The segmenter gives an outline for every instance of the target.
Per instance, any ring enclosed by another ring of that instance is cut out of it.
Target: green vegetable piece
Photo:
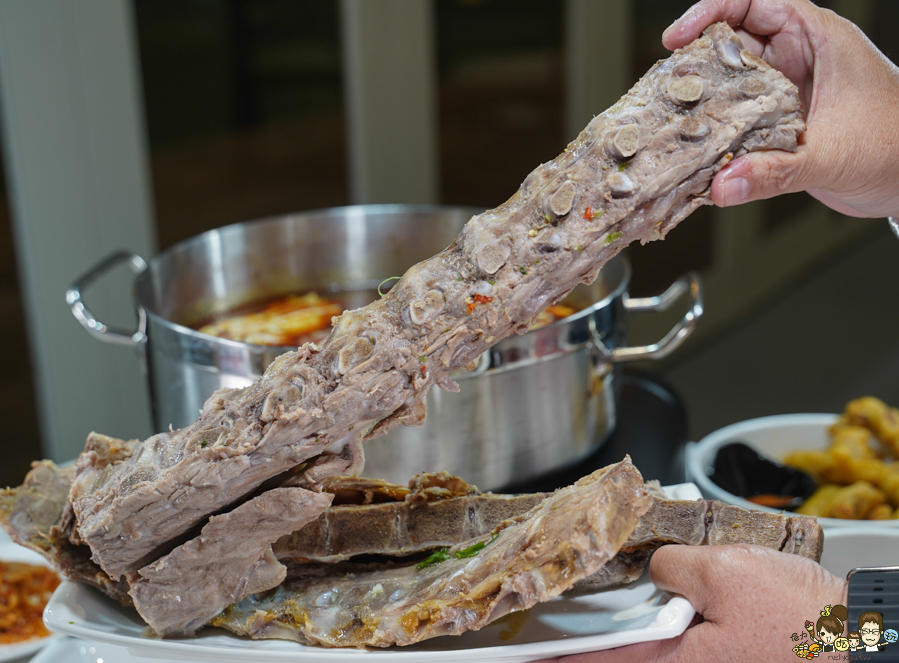
[[[454,553],[454,556],[459,559],[469,558],[475,556],[488,545],[494,542],[498,538],[499,534],[497,531],[496,533],[492,534],[490,540],[476,543],[469,547],[458,551]]]
[[[520,267],[520,273],[524,275],[527,275],[528,272],[526,268],[524,267]]]
[[[416,568],[420,570],[443,562],[449,560],[451,556],[446,548],[442,548],[434,551],[432,554],[417,564]]]
[[[621,231],[615,232],[610,234],[605,241],[605,245],[607,246],[618,240],[622,235]]]
[[[486,547],[486,542],[479,542],[469,547],[461,550],[454,553],[454,556],[459,559],[468,558],[472,557],[478,554],[478,552]]]
[[[398,280],[402,277],[396,276],[392,277],[389,277],[380,283],[377,289],[379,295],[382,299],[387,295],[381,292],[381,287],[387,282],[395,280]]]
[[[629,162],[621,162],[618,167],[618,171],[621,172],[625,171],[629,166]]]
[[[202,440],[200,446],[204,448],[206,447],[208,443],[206,440]]]

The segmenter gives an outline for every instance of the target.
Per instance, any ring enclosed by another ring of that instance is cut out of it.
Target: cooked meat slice
[[[578,583],[577,590],[593,591],[610,586],[629,583],[639,578],[653,551],[666,544],[703,545],[722,545],[744,543],[759,545],[819,561],[823,552],[824,537],[822,528],[812,516],[790,516],[746,509],[714,500],[691,501],[655,499],[651,509],[644,515],[615,558],[596,574]]]
[[[15,542],[39,553],[67,578],[89,584],[124,604],[130,604],[131,600],[127,593],[126,581],[113,582],[91,559],[91,551],[86,545],[73,543],[68,536],[73,523],[67,498],[74,474],[74,468],[61,468],[50,461],[34,462],[22,486],[0,490],[0,525]]]
[[[320,481],[324,472],[352,474],[362,465],[361,441],[384,433],[397,424],[416,426],[424,420],[426,391],[436,383],[452,388],[448,372],[469,364],[494,343],[514,332],[524,333],[543,308],[564,298],[579,282],[593,282],[601,266],[631,242],[659,239],[692,211],[707,202],[712,176],[735,156],[759,149],[794,149],[804,125],[796,88],[781,74],[745,51],[731,29],[723,23],[710,27],[704,36],[655,65],[614,107],[596,117],[560,157],[537,168],[507,203],[473,218],[447,250],[409,269],[384,298],[338,318],[327,340],[279,357],[256,384],[244,389],[219,391],[206,402],[198,420],[187,428],[150,437],[130,458],[99,474],[92,456],[79,458],[78,476],[71,493],[79,534],[92,549],[95,560],[113,579],[143,566],[164,548],[222,509],[245,499],[266,482],[318,455],[328,454],[346,464],[311,465],[309,481]]]
[[[281,638],[334,647],[347,647],[405,645],[438,635],[455,634],[477,629],[509,612],[526,609],[560,594],[582,578],[593,573],[613,557],[653,501],[644,488],[642,478],[628,459],[600,470],[559,491],[519,519],[498,530],[497,536],[472,540],[451,548],[446,561],[420,569],[416,565],[349,574],[338,564],[331,565],[332,572],[311,566],[312,574],[302,572],[310,565],[299,565],[299,575],[290,578],[273,592],[249,597],[229,608],[211,623],[256,638]]]
[[[332,498],[330,494],[312,492],[299,488],[278,488],[266,492],[223,515],[211,517],[198,536],[148,566],[126,576],[135,607],[156,634],[161,637],[190,634],[205,624],[229,604],[240,600],[250,594],[264,591],[278,586],[286,577],[286,569],[272,554],[271,543],[287,533],[306,524],[309,519],[329,505]]]
[[[406,501],[413,504],[436,501],[449,498],[480,494],[476,487],[468,484],[463,480],[446,472],[418,474],[410,479],[408,486],[397,485],[384,480],[362,477],[336,476],[326,478],[321,483],[322,490],[334,494],[335,498],[332,506],[348,504],[360,506],[375,503]]]
[[[449,498],[418,504],[407,501],[360,505],[339,505],[328,508],[315,520],[300,530],[281,538],[272,548],[279,560],[335,562],[362,554],[375,554],[403,556],[440,547],[450,546],[488,534],[504,521],[527,512],[546,498],[546,493],[513,496],[488,494]]]
[[[310,559],[332,562],[358,554],[379,553],[397,555],[449,545],[459,549],[487,534],[505,519],[518,519],[548,496],[544,494],[514,496],[479,494],[458,479],[442,473],[436,479],[432,476],[413,477],[411,490],[382,481],[349,477],[334,477],[325,482],[327,490],[343,499],[345,505],[328,507],[318,520],[280,539],[273,547],[277,559],[293,570],[287,585],[296,587],[301,578],[328,577],[345,572],[368,574],[380,568],[371,564],[297,564]],[[646,490],[656,497],[616,555],[593,574],[575,583],[574,590],[591,591],[632,582],[640,577],[654,550],[664,544],[713,545],[752,543],[819,560],[823,549],[823,532],[814,518],[750,511],[715,501],[666,500],[648,481]],[[85,582],[124,603],[131,603],[126,579],[114,584],[89,557],[89,548],[71,544],[60,528],[73,471],[45,461],[36,464],[21,487],[0,492],[0,523],[16,541],[43,554],[70,579]],[[164,613],[169,609],[164,592],[150,594],[150,600],[163,600],[161,605],[150,606]],[[286,599],[287,587],[270,604]],[[441,497],[446,489],[449,495],[470,494],[466,497]],[[435,486],[441,486],[436,494],[426,492]],[[241,612],[230,611],[232,621]],[[392,564],[389,569],[403,568]],[[257,637],[278,637],[261,634]]]

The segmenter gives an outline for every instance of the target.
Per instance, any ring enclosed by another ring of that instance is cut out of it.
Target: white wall
[[[146,436],[150,431],[146,391],[135,352],[126,348],[105,345],[88,336],[70,314],[64,300],[65,289],[72,280],[113,249],[128,248],[148,257],[154,249],[151,202],[134,29],[130,3],[125,0],[3,0],[0,4],[0,99],[2,103],[3,139],[18,259],[38,394],[44,454],[60,461],[77,455],[91,429],[121,437]],[[116,274],[115,282],[93,291],[93,301],[108,315],[133,325],[129,301],[129,281]]]

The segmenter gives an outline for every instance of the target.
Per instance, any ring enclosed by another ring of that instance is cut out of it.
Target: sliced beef
[[[276,558],[290,569],[287,584],[272,597],[260,596],[248,598],[221,618],[235,624],[246,618],[247,605],[262,601],[270,612],[304,581],[349,573],[369,575],[376,571],[395,572],[409,564],[401,560],[393,564],[352,563],[326,564],[358,555],[380,554],[397,555],[451,545],[458,550],[494,530],[502,521],[521,519],[534,506],[543,502],[548,495],[482,495],[459,479],[444,473],[414,477],[408,488],[377,480],[336,476],[325,481],[325,489],[342,504],[325,509],[320,519],[278,540],[273,547]],[[669,500],[649,481],[645,488],[655,499],[615,556],[594,573],[574,584],[574,590],[591,591],[632,582],[641,576],[654,550],[664,544],[707,545],[752,543],[819,560],[823,549],[823,532],[814,518],[749,511],[715,501]],[[21,487],[0,492],[0,523],[16,541],[43,554],[70,579],[85,582],[126,604],[131,602],[126,579],[114,583],[90,558],[87,546],[72,544],[60,529],[73,472],[45,461],[36,464]],[[173,594],[184,582],[174,573],[169,586],[148,590],[145,584],[138,590],[147,592],[147,603],[141,606],[150,618],[155,610],[165,619],[178,600]],[[218,557],[234,557],[246,569],[246,550],[230,550],[223,556],[198,543],[202,537],[187,544],[190,551],[214,560],[216,571],[229,566]],[[218,616],[224,591],[201,581],[189,589],[196,597],[217,607],[206,611]],[[258,631],[256,637],[284,637],[281,626],[274,624]],[[279,577],[281,572],[262,545],[261,568],[269,568]],[[203,561],[195,556],[191,577],[204,578]],[[246,574],[246,586],[232,595],[249,592],[256,579]],[[228,526],[247,531],[237,520],[239,512],[228,520]],[[256,512],[244,508],[249,520],[256,522]],[[165,629],[163,621],[156,621],[157,628]]]
[[[813,517],[795,516],[750,510],[713,500],[682,501],[656,498],[648,513],[644,515],[616,557],[596,574],[578,583],[576,589],[590,591],[631,582],[639,578],[653,551],[666,544],[701,545],[755,544],[819,561],[823,552],[824,536],[822,528]]]
[[[319,512],[329,506],[333,496],[325,493],[316,493],[299,488],[278,488],[266,492],[223,515],[211,517],[199,535],[148,566],[126,576],[130,586],[129,592],[139,613],[158,636],[188,635],[203,626],[229,604],[240,600],[250,594],[264,591],[278,586],[286,577],[286,567],[276,560],[270,544],[283,535],[303,526]]]
[[[409,269],[384,298],[338,317],[328,338],[319,345],[307,345],[276,360],[257,383],[244,389],[217,391],[204,406],[197,421],[186,428],[150,437],[127,459],[109,466],[88,450],[79,460],[70,498],[77,518],[77,535],[90,546],[94,559],[113,580],[143,567],[213,514],[237,505],[274,478],[305,463],[309,470],[294,484],[313,487],[329,474],[354,474],[362,465],[361,440],[378,436],[398,424],[414,426],[424,421],[426,392],[435,382],[452,389],[449,372],[469,364],[489,347],[513,332],[523,333],[545,307],[564,298],[577,284],[593,282],[601,266],[631,242],[659,239],[698,206],[709,202],[709,185],[715,173],[737,155],[758,149],[794,149],[804,127],[797,90],[785,77],[745,50],[726,23],[711,26],[703,37],[654,66],[614,107],[596,117],[560,157],[537,168],[507,202],[470,220],[456,240],[440,254]]]
[[[449,546],[490,533],[502,522],[525,513],[545,499],[546,494],[519,495],[515,496],[486,494],[450,498],[416,504],[407,501],[375,504],[365,506],[343,505],[329,508],[307,526],[280,539],[272,548],[280,560],[335,562],[363,554],[403,556],[435,548]]]
[[[681,501],[677,500],[656,500],[650,512],[644,517],[623,547],[622,551],[632,551],[649,547],[656,548],[667,543],[694,545],[723,545],[739,543],[751,543],[802,556],[819,561],[823,550],[823,531],[815,518],[806,516],[790,516],[746,509],[714,500]]]
[[[639,474],[628,459],[600,470],[551,496],[524,516],[500,528],[494,536],[472,540],[451,548],[446,561],[422,568],[417,565],[366,571],[340,565],[299,565],[293,575],[272,592],[247,597],[214,619],[212,623],[255,638],[280,638],[333,647],[348,647],[405,645],[431,637],[474,630],[510,612],[525,609],[562,593],[577,581],[593,573],[614,556],[652,502]]]

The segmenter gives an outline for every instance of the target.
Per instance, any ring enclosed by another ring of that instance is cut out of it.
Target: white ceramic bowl
[[[858,567],[891,566],[899,565],[899,528],[874,530],[866,525],[835,528],[826,532],[824,550],[820,563],[826,569],[838,577],[845,578],[850,570]]]
[[[696,443],[687,443],[685,466],[687,480],[696,483],[706,498],[715,499],[745,508],[779,513],[783,510],[758,505],[725,491],[710,480],[709,474],[719,447],[734,441],[742,441],[778,462],[789,451],[800,449],[821,449],[830,446],[830,438],[827,428],[838,419],[835,414],[791,414],[771,416],[744,421],[717,430]],[[861,527],[872,530],[899,529],[899,519],[877,521],[818,518],[818,522],[826,529],[852,527]]]

